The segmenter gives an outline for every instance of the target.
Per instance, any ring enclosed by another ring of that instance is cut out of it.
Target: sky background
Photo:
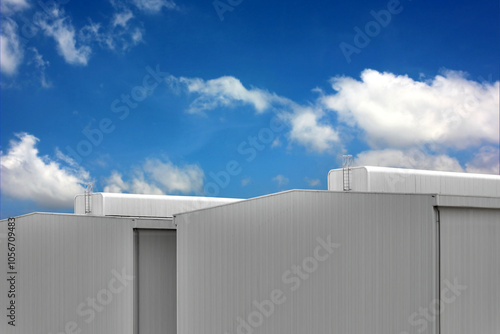
[[[341,167],[342,154],[354,155],[354,164],[499,174],[499,4],[498,0],[410,1],[281,1],[243,0],[200,1],[162,0],[61,1],[1,0],[0,74],[1,218],[37,211],[72,212],[74,195],[83,192],[86,183],[93,183],[95,191],[249,198],[289,189],[326,189],[328,170]]]

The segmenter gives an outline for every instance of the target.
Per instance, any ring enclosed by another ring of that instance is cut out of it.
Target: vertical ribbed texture
[[[275,305],[273,314],[252,330],[256,333],[360,333],[399,334],[402,330],[417,334],[417,328],[409,323],[408,318],[421,307],[427,307],[436,296],[436,228],[431,196],[417,195],[384,195],[303,191],[293,191],[211,209],[179,215],[176,219],[178,228],[178,333],[187,334],[209,333],[218,334],[237,334],[238,316],[248,322],[248,318],[256,309],[253,303],[269,300],[273,290],[278,289],[284,293],[286,300],[282,305]],[[341,245],[305,279],[299,279],[301,285],[293,292],[291,279],[299,276],[288,271],[295,265],[303,266],[306,258],[314,256],[314,250],[319,245],[317,238],[327,239]],[[435,326],[430,326],[422,333],[436,333]]]
[[[500,210],[452,208],[441,208],[441,215],[441,290],[447,289],[446,281],[466,286],[456,290],[460,293],[453,294],[450,288],[446,295],[447,299],[455,298],[451,303],[445,303],[444,311],[442,315],[442,334],[466,334],[471,333],[494,334],[500,333]]]
[[[88,306],[89,299],[97,299],[100,290],[109,288],[109,283],[114,277],[112,270],[129,275],[133,275],[133,252],[132,223],[130,219],[123,219],[52,214],[34,214],[16,218],[18,279],[16,283],[17,295],[16,301],[17,325],[13,327],[7,325],[5,314],[7,305],[6,258],[7,244],[2,240],[0,247],[0,266],[1,270],[0,291],[0,303],[2,311],[0,322],[0,333],[5,334],[42,334],[72,332],[64,327],[71,322],[75,322],[83,334],[100,334],[107,333],[132,334],[133,326],[133,282],[129,281],[120,293],[112,293],[112,302],[103,306],[96,300],[99,311],[95,311],[95,318],[91,320],[89,313],[92,307]],[[7,221],[1,221],[0,233],[6,233]],[[86,303],[79,314],[77,310],[80,303]],[[102,293],[99,299],[107,303],[106,296]],[[124,286],[117,282],[114,287]]]
[[[177,307],[176,298],[176,230],[139,230],[137,238],[137,252],[138,306],[139,334],[176,334],[176,311]]]

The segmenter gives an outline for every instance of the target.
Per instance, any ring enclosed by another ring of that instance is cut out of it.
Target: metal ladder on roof
[[[343,168],[342,166],[343,172],[343,191],[350,191],[351,189],[351,168],[353,164],[353,159],[352,155],[344,155],[342,156],[343,164]]]
[[[91,203],[91,196],[93,192],[93,183],[88,183],[86,186],[84,194],[85,200],[85,213],[87,214],[92,212]]]

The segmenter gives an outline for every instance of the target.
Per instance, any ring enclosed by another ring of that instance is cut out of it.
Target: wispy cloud
[[[8,18],[2,18],[2,21],[0,25],[1,29],[0,40],[0,68],[1,72],[7,75],[12,75],[16,73],[20,64],[21,64],[24,56],[24,52],[17,33],[18,26],[12,19]]]
[[[141,167],[133,170],[132,175],[127,181],[123,181],[123,175],[117,171],[113,171],[109,178],[105,180],[104,192],[127,192],[141,194],[167,194],[180,193],[184,194],[195,193],[201,194],[203,186],[204,172],[198,165],[191,165],[177,166],[169,161],[162,161],[158,159],[148,159]]]
[[[281,174],[279,174],[273,178],[272,181],[276,182],[279,188],[280,187],[287,185],[289,183],[289,179],[283,175]]]
[[[113,171],[110,177],[105,181],[106,185],[104,188],[104,192],[119,193],[149,194],[156,195],[161,195],[165,193],[156,186],[145,181],[144,177],[144,173],[137,171],[135,172],[133,177],[129,181],[125,182],[121,173]]]
[[[310,179],[306,177],[305,180],[308,184],[311,187],[315,187],[319,185],[321,184],[319,183],[321,183],[319,179]]]
[[[6,15],[10,15],[16,12],[22,11],[29,8],[30,7],[29,3],[25,0],[2,0],[0,3],[0,11],[1,13]]]
[[[87,65],[91,54],[91,46],[78,44],[76,37],[75,29],[71,21],[70,17],[65,14],[63,9],[55,7],[51,10],[50,15],[44,15],[36,16],[36,24],[44,31],[45,35],[51,37],[56,41],[58,52],[62,55],[66,62],[73,65]]]
[[[46,75],[46,68],[50,65],[49,61],[44,60],[43,57],[34,46],[28,49],[32,52],[33,56],[33,57],[30,63],[33,63],[39,72],[39,77],[40,83],[43,88],[49,88],[53,85],[47,80]]]
[[[174,9],[177,7],[175,3],[175,2],[168,0],[132,0],[133,4],[139,9],[147,13],[156,13],[160,12],[163,8],[170,9]]]
[[[279,99],[276,95],[273,95],[266,91],[255,88],[248,89],[244,87],[240,80],[230,76],[226,76],[206,81],[199,78],[187,78],[183,77],[177,78],[170,76],[168,79],[169,84],[177,86],[181,85],[186,88],[188,92],[198,96],[191,104],[187,112],[195,113],[213,110],[219,107],[234,107],[238,105],[248,104],[253,106],[260,114],[270,108],[271,104]]]
[[[140,27],[131,23],[134,17],[131,11],[127,9],[116,13],[109,24],[96,23],[89,19],[89,23],[79,30],[79,39],[89,44],[94,43],[98,44],[100,47],[112,50],[120,50],[125,51],[143,42],[143,29]]]
[[[237,106],[248,105],[252,106],[259,115],[267,111],[277,113],[287,123],[290,129],[288,136],[289,140],[303,146],[312,151],[321,152],[330,151],[339,140],[338,134],[332,126],[321,109],[307,106],[300,105],[289,99],[256,87],[247,88],[237,78],[226,76],[206,81],[199,78],[188,78],[182,77],[178,78],[170,76],[167,81],[172,90],[178,93],[182,91],[195,95],[196,97],[187,110],[190,113],[202,113],[220,108],[233,108]],[[272,144],[274,148],[282,143],[278,140]]]
[[[47,156],[40,156],[36,146],[39,139],[32,135],[27,133],[20,133],[16,135],[17,140],[11,140],[7,153],[1,152],[1,189],[4,194],[16,199],[23,200],[32,200],[40,206],[45,208],[52,209],[71,208],[73,204],[74,195],[84,192],[83,183],[87,182],[90,178],[88,172],[73,163],[67,166],[62,165],[61,163]],[[66,156],[63,161],[70,162]],[[59,151],[58,156],[65,157]]]
[[[243,178],[241,181],[241,185],[244,187],[250,184],[252,180],[250,179],[252,178],[246,177],[248,178]]]
[[[119,26],[125,28],[127,27],[128,23],[134,16],[132,12],[127,9],[120,12],[115,13],[113,17],[112,23],[113,27],[115,27]]]

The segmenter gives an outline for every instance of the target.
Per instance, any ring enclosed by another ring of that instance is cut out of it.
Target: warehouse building
[[[472,333],[499,334],[500,328],[500,176],[436,172],[371,167],[333,169],[328,176],[328,191],[293,190],[246,200],[172,196],[156,196],[95,193],[75,197],[75,214],[35,213],[0,221],[1,267],[5,277],[0,284],[0,301],[5,314],[0,324],[0,333],[115,333],[119,334],[202,333],[224,334],[279,333],[410,333],[449,334]]]

